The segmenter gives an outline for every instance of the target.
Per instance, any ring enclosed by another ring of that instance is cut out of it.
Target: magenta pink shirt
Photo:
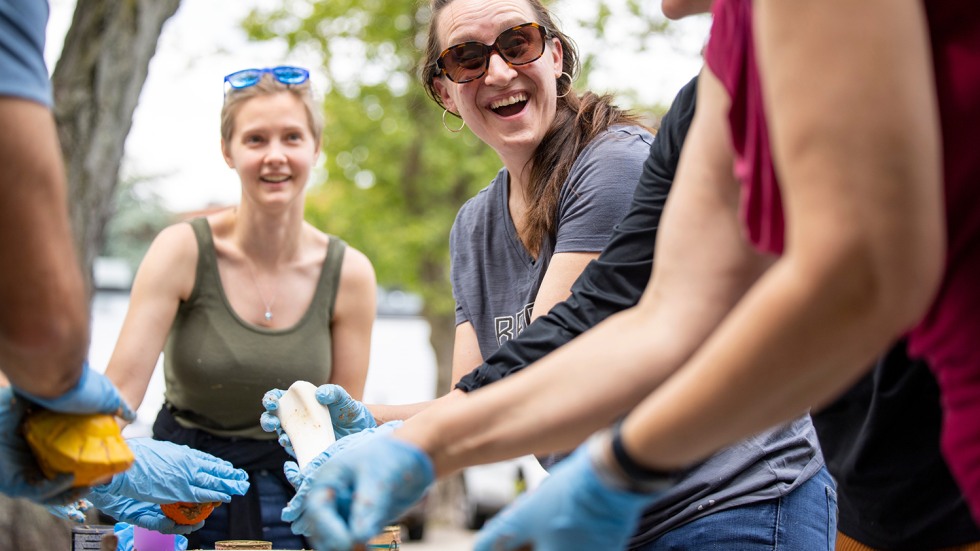
[[[922,0],[929,22],[942,127],[948,249],[943,284],[927,316],[908,334],[911,355],[925,358],[933,369],[942,390],[944,416],[942,450],[969,503],[975,519],[980,523],[980,9],[975,0]],[[707,65],[728,91],[732,101],[729,118],[735,155],[734,170],[742,185],[741,218],[749,239],[760,250],[780,255],[784,246],[784,218],[778,183],[773,166],[752,36],[752,0],[715,0],[714,21],[706,53]]]

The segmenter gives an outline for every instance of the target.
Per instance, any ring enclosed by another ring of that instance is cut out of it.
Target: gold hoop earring
[[[448,109],[444,109],[442,116],[442,123],[445,128],[449,131],[453,133],[458,133],[462,131],[465,126],[465,121],[462,121],[462,125],[458,129],[454,129],[448,126],[446,119],[448,113]]]
[[[569,73],[563,71],[556,79],[556,92],[558,88],[563,76],[567,76],[569,81],[569,85],[564,94],[557,95],[556,98],[563,98],[568,95],[571,90],[573,78]]]

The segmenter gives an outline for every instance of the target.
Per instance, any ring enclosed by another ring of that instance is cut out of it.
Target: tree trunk
[[[436,396],[442,396],[451,390],[452,361],[455,332],[455,316],[451,313],[424,311],[423,315],[430,325],[430,342],[434,350],[437,363]]]
[[[435,395],[439,397],[449,392],[451,383],[453,350],[455,337],[455,312],[452,301],[446,301],[444,297],[425,296],[422,315],[430,325],[430,341],[436,357],[437,371]],[[423,251],[420,261],[420,274],[426,288],[435,293],[444,294],[449,286],[448,268],[441,259],[441,255]]]
[[[181,0],[78,0],[70,29],[66,36],[62,53],[52,77],[56,119],[69,182],[69,207],[78,255],[90,290],[93,263],[103,243],[104,230],[113,210],[112,205],[126,139],[132,123],[132,117],[164,24],[176,11]]]

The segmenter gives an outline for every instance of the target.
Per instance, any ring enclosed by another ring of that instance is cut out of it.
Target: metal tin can
[[[397,525],[385,527],[384,531],[376,536],[369,540],[366,546],[367,550],[378,551],[384,550],[391,551],[399,551],[401,540],[401,527]]]
[[[110,525],[73,525],[72,530],[71,551],[100,551],[103,536],[114,534],[114,526]]]
[[[224,540],[215,542],[215,550],[272,550],[272,542],[256,540]]]

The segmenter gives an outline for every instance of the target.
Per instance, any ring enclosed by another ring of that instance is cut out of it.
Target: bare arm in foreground
[[[0,96],[0,118],[4,131],[0,139],[0,163],[5,167],[4,196],[0,204],[0,293],[4,307],[0,315],[0,366],[15,387],[39,397],[50,398],[62,395],[75,385],[81,375],[88,343],[88,312],[87,299],[70,232],[65,177],[53,116],[46,106],[24,99]]]
[[[642,463],[660,468],[684,466],[733,441],[828,401],[853,381],[893,339],[923,316],[940,278],[943,250],[939,132],[924,19],[919,1],[861,3],[827,2],[801,7],[773,1],[755,2],[756,40],[767,103],[777,174],[781,181],[787,222],[786,253],[749,293],[685,367],[628,418],[622,430],[625,445]],[[848,117],[827,117],[828,110],[846,106]],[[833,27],[838,36],[829,43],[823,31]]]
[[[686,360],[771,260],[756,253],[740,238],[735,211],[738,190],[725,155],[727,140],[716,119],[706,116],[699,103],[659,234],[652,280],[638,305],[614,316],[522,372],[471,393],[468,399],[425,411],[408,420],[396,435],[416,444],[431,455],[438,475],[469,465],[533,452],[537,453],[573,448],[589,435],[635,406]],[[685,162],[688,149],[722,149],[715,162]],[[715,186],[683,185],[684,180],[723,182]],[[717,247],[705,247],[704,243],[718,243]]]
[[[685,466],[738,439],[795,416],[835,395],[858,375],[895,335],[913,323],[926,307],[939,276],[941,244],[938,126],[935,112],[921,105],[934,105],[921,14],[915,1],[896,9],[879,6],[850,7],[846,26],[836,14],[845,8],[820,5],[804,20],[792,9],[760,3],[757,9],[760,42],[768,46],[761,61],[766,93],[772,98],[772,136],[789,226],[786,251],[744,296],[763,264],[743,240],[735,217],[737,187],[732,179],[727,129],[728,96],[708,71],[703,79],[698,108],[665,217],[652,280],[639,306],[615,317],[522,373],[476,393],[451,409],[425,411],[395,434],[418,445],[432,457],[437,474],[504,457],[570,447],[638,402],[683,362],[686,367],[627,421],[623,434],[627,446],[646,465],[664,468]],[[834,26],[842,37],[830,48],[820,30]],[[856,117],[827,117],[826,113],[843,104]],[[888,21],[867,34],[868,23],[885,13]],[[812,68],[839,66],[832,76]],[[876,79],[861,79],[870,66],[876,69]],[[797,30],[800,21],[820,21],[825,22]]]

